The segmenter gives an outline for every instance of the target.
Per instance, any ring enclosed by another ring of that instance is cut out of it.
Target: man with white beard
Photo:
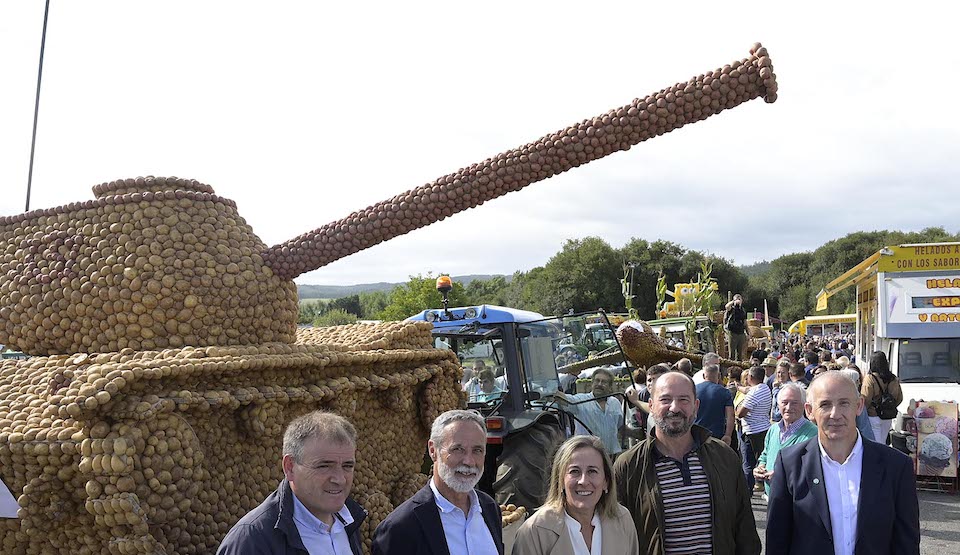
[[[501,516],[499,506],[489,495],[474,489],[482,474],[486,448],[486,431],[484,419],[477,412],[462,410],[451,410],[440,415],[433,423],[427,450],[434,463],[431,481],[412,497],[399,506],[381,522],[375,531],[372,544],[372,555],[389,555],[403,553],[442,555],[503,555]]]

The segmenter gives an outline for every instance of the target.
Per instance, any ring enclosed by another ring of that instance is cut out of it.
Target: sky
[[[853,231],[881,229],[919,230],[933,225],[960,232],[960,114],[955,97],[960,85],[960,50],[956,42],[956,2],[822,2],[787,3],[549,2],[153,2],[52,0],[50,9],[30,209],[51,207],[93,198],[91,186],[117,179],[150,175],[198,179],[237,203],[239,212],[267,245],[276,244],[365,207],[678,82],[744,58],[756,40],[768,48],[779,83],[779,99],[773,105],[756,100],[529,187],[300,276],[298,283],[337,284],[404,281],[413,274],[508,274],[542,265],[570,239],[598,236],[617,248],[633,238],[666,239],[743,265],[809,249]],[[43,1],[0,2],[0,216],[24,211]]]

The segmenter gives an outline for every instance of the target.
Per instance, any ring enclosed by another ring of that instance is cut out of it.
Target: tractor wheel
[[[548,489],[548,483],[553,454],[564,439],[564,433],[555,421],[549,419],[535,423],[525,430],[509,436],[505,439],[494,485],[495,498],[500,505],[512,504],[525,507],[530,511],[541,506],[545,499]]]

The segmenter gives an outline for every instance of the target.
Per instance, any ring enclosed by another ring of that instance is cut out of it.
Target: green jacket
[[[751,494],[748,490],[738,455],[726,444],[710,436],[709,431],[695,424],[692,429],[697,454],[707,475],[711,497],[713,525],[713,554],[760,555],[761,546],[751,505]],[[653,454],[654,435],[618,456],[613,470],[619,502],[629,510],[633,517],[637,530],[641,554],[664,555],[664,540],[663,536],[664,518]]]
[[[808,420],[804,419],[804,423],[783,443],[780,442],[780,423],[771,426],[766,435],[764,449],[758,459],[758,465],[764,465],[769,471],[774,468],[778,454],[782,448],[801,443],[818,436],[818,430],[815,424]],[[770,492],[770,482],[765,480],[764,485],[765,491],[769,496]]]

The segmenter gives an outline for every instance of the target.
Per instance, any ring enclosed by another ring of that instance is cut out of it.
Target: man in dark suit
[[[434,463],[433,475],[429,483],[412,497],[403,503],[382,521],[375,531],[372,543],[372,555],[400,555],[404,554],[431,555],[503,555],[501,516],[498,504],[488,495],[474,489],[482,474],[486,447],[486,431],[484,419],[474,411],[452,410],[442,414],[433,423],[428,448],[429,454]]]
[[[776,462],[769,495],[766,552],[773,555],[788,554],[833,553],[837,555],[904,555],[919,554],[920,533],[918,501],[912,463],[907,456],[884,445],[860,438],[856,425],[856,415],[863,410],[863,402],[854,384],[838,372],[827,372],[817,377],[810,386],[805,407],[808,418],[818,425],[818,437],[781,451]]]

